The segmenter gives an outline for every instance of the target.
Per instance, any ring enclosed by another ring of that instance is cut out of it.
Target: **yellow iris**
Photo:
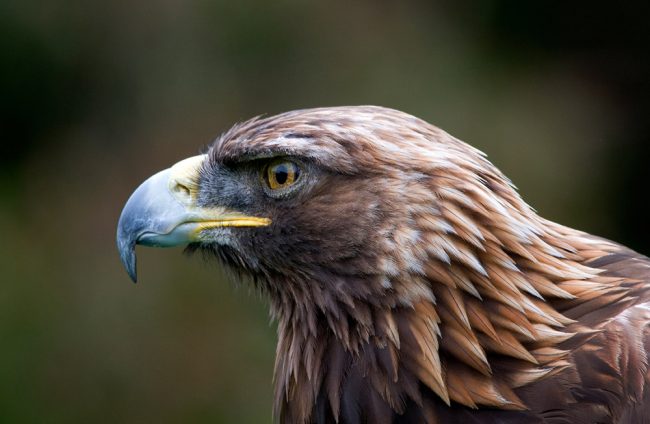
[[[277,190],[289,187],[298,180],[300,173],[300,168],[293,162],[286,160],[280,160],[270,164],[266,170],[266,178],[269,188],[273,190]]]

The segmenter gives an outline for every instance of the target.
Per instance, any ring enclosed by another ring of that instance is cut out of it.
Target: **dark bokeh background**
[[[160,0],[156,2],[75,0],[59,1],[3,0],[0,11],[0,422],[150,423],[271,422],[271,385],[275,335],[263,300],[228,282],[217,267],[181,255],[179,250],[140,250],[140,284],[133,286],[121,268],[114,244],[114,232],[120,209],[134,187],[150,174],[198,151],[232,123],[260,114],[314,106],[373,103],[401,109],[430,121],[483,150],[514,180],[527,200],[548,218],[620,241],[650,254],[649,185],[650,70],[648,8],[640,2],[611,3],[498,0],[417,2],[359,1],[301,2],[297,0],[256,1]]]

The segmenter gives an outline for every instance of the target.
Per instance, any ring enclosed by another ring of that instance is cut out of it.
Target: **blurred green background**
[[[431,122],[483,150],[518,185],[524,197],[545,217],[625,243],[650,254],[649,193],[650,70],[648,9],[645,3],[545,2],[502,0],[416,2],[360,1],[301,2],[296,0],[256,1],[165,0],[104,2],[91,0],[37,1],[3,0],[0,11],[0,422],[67,423],[261,423],[270,422],[275,330],[263,299],[226,280],[219,268],[176,250],[139,250],[140,284],[131,284],[118,259],[113,239],[118,215],[129,194],[148,175],[198,151],[234,123],[253,116],[306,107],[352,104],[376,104],[402,109]]]

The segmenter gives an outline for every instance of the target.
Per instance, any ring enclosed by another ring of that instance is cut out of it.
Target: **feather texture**
[[[650,423],[650,260],[625,247],[542,219],[523,201],[510,182],[478,151],[428,123],[401,112],[375,107],[305,109],[268,118],[257,118],[234,127],[215,141],[209,153],[211,167],[230,168],[262,158],[281,156],[308,163],[315,176],[308,190],[278,206],[270,205],[274,226],[243,250],[211,246],[222,261],[250,276],[269,297],[279,336],[275,369],[275,409],[278,421],[289,423],[439,423],[452,422],[475,423]]]

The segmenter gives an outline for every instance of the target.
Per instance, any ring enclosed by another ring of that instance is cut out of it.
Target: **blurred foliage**
[[[381,104],[416,114],[483,150],[519,187],[524,196],[545,217],[617,240],[648,254],[650,250],[648,211],[650,79],[648,8],[644,3],[608,4],[500,0],[416,2],[361,1],[347,2],[164,0],[155,1],[5,1],[0,4],[0,241],[0,340],[0,422],[184,422],[271,422],[272,363],[276,336],[264,302],[244,287],[235,290],[218,268],[174,250],[140,251],[141,283],[134,287],[122,270],[114,245],[115,222],[131,190],[148,175],[196,152],[233,123],[254,116],[304,107],[350,104]]]

